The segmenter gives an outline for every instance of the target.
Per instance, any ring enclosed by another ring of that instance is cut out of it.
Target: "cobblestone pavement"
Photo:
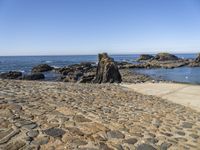
[[[102,85],[96,84],[77,84],[53,82],[40,82],[5,80],[0,80],[0,149],[5,150],[29,150],[33,149],[52,150],[74,149],[85,150],[110,150],[114,149],[121,150],[150,150],[159,149],[163,150],[170,149],[200,149],[200,113],[181,105],[172,103],[152,96],[146,96],[127,89],[117,85],[112,85],[106,84]]]

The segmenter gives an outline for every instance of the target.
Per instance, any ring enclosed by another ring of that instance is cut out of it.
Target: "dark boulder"
[[[25,75],[21,78],[23,79],[21,80],[40,80],[45,79],[45,78],[44,74],[40,73],[33,73],[35,74]]]
[[[113,82],[120,83],[122,80],[121,75],[118,69],[118,67],[116,63],[115,64],[114,59],[110,58],[107,54],[108,53],[101,53],[103,54],[99,54],[98,58],[99,60],[96,72],[96,77],[95,75],[94,83],[115,83]]]
[[[81,83],[91,83],[95,77],[95,74],[91,74],[93,73],[89,74],[86,74],[82,76],[78,82]]]
[[[17,71],[8,71],[10,72],[2,73],[0,74],[0,78],[5,79],[19,79],[22,75],[22,73]]]
[[[140,57],[136,60],[138,61],[142,61],[151,60],[155,57],[153,55],[144,54],[140,55]]]
[[[162,61],[167,61],[178,60],[180,59],[176,56],[168,53],[159,53],[155,56],[155,60]]]
[[[50,66],[46,64],[40,64],[40,65],[33,67],[32,70],[33,73],[37,73],[49,71],[53,70],[53,67]]]

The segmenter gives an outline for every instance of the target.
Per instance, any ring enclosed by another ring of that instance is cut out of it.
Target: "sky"
[[[200,0],[0,0],[0,55],[66,55],[89,54],[96,54],[102,52],[107,52],[113,54],[155,53],[160,52],[185,53],[200,52]]]

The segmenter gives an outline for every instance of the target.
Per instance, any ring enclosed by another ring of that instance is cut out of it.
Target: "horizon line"
[[[150,54],[154,55],[160,53],[167,53],[176,54],[174,55],[179,54],[196,54],[200,53],[200,52],[178,52],[172,53],[174,52],[169,52],[159,51],[161,52],[156,52],[142,53],[144,52],[138,53],[115,53],[101,52],[94,54],[37,54],[39,55],[35,54],[32,54],[28,55],[30,54],[20,55],[0,55],[0,57],[13,57],[17,56],[20,57],[27,56],[31,56],[33,57],[36,56],[34,57],[39,56],[92,56],[97,55],[101,53],[108,53],[110,55],[139,55],[146,54]]]

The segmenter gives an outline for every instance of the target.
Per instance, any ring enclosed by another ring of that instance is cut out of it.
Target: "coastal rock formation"
[[[192,67],[200,67],[200,52],[194,61],[193,59],[192,63],[191,61],[190,64],[187,66]]]
[[[196,63],[200,63],[200,52],[195,60]]]
[[[25,75],[21,78],[24,80],[40,80],[45,79],[45,78],[44,74],[40,73],[33,73],[35,74]]]
[[[168,53],[159,53],[155,56],[155,60],[162,61],[166,61],[176,60],[180,59],[176,56]]]
[[[5,79],[17,79],[21,77],[22,76],[22,72],[14,71],[8,71],[10,72],[2,73],[0,74],[0,78]]]
[[[140,57],[136,60],[139,61],[143,61],[150,60],[154,59],[154,56],[152,55],[147,54],[144,54],[140,55]]]
[[[99,60],[96,73],[96,76],[94,80],[94,83],[108,83],[106,82],[112,83],[117,82],[115,83],[120,83],[122,80],[120,72],[119,72],[117,64],[113,61],[115,60],[111,58],[106,54],[108,53],[101,53],[103,54],[99,54],[98,58]]]
[[[50,66],[46,64],[40,64],[40,65],[33,67],[32,70],[33,73],[37,73],[49,71],[53,70],[53,67]]]

